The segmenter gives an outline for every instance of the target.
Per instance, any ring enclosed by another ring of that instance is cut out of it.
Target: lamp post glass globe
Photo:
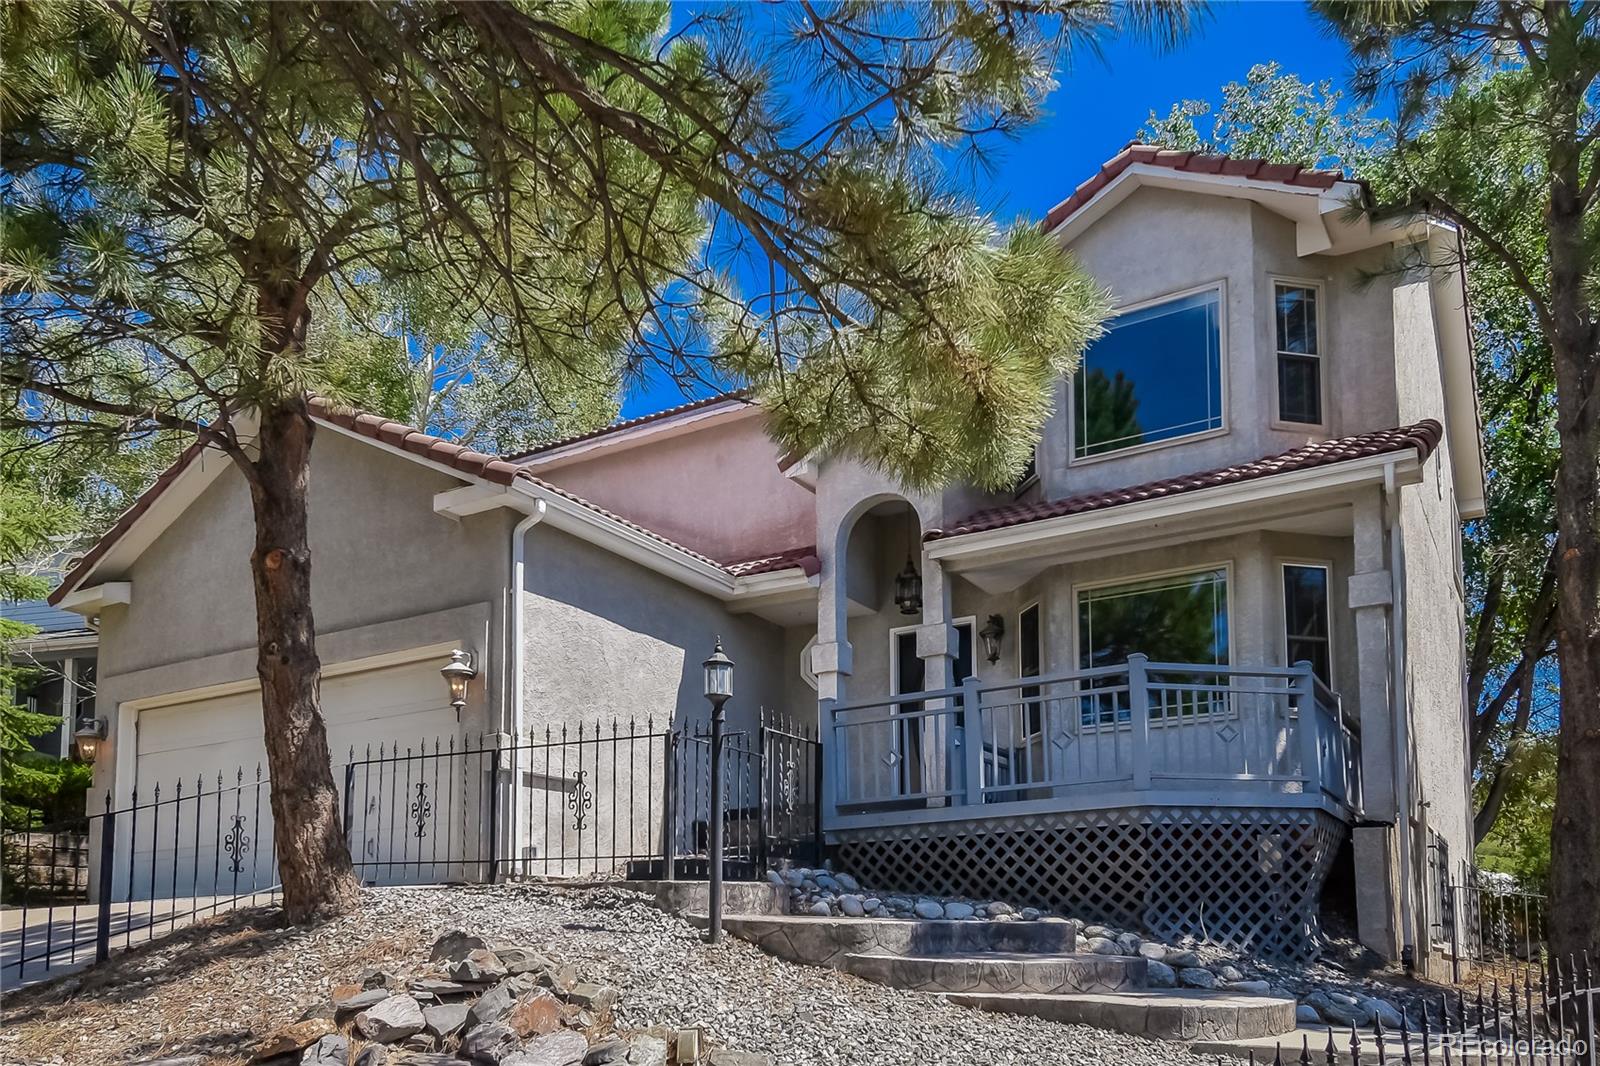
[[[712,653],[704,662],[704,694],[714,707],[719,709],[733,694],[733,685],[734,663],[725,653],[719,635]]]

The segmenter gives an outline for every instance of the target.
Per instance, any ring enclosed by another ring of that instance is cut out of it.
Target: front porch
[[[1361,811],[1359,727],[1306,661],[1289,668],[1154,662],[1137,653],[1120,664],[1039,677],[989,681],[970,676],[958,687],[845,703],[823,702],[821,726],[826,764],[822,827],[832,835],[842,831],[1147,806],[1198,808],[1289,808],[1319,810],[1341,821],[1352,821]]]

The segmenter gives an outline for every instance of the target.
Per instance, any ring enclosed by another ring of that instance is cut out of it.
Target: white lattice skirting
[[[840,865],[877,890],[1001,899],[1145,931],[1169,943],[1189,936],[1244,952],[1298,960],[1314,959],[1322,947],[1317,908],[1321,887],[1347,828],[1341,821],[1316,810],[1149,807],[1093,812],[1022,816],[840,832],[837,851]]]

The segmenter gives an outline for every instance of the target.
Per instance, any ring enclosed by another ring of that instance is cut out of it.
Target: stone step
[[[1120,992],[1146,989],[1146,959],[1097,955],[1044,955],[1010,952],[993,952],[968,955],[933,955],[853,954],[846,957],[842,968],[857,976],[896,988],[945,993],[1044,993]]]
[[[1152,1038],[1187,1042],[1247,1040],[1295,1033],[1295,1000],[1195,990],[1151,990],[1139,992],[1054,994],[1020,993],[953,993],[946,996],[949,1002],[995,1012],[1030,1016],[1058,1022],[1084,1025]]]
[[[726,914],[723,927],[728,934],[750,942],[775,956],[800,963],[842,969],[848,955],[945,956],[992,952],[1054,956],[1074,954],[1075,930],[1069,923],[894,919]],[[709,921],[704,913],[692,913],[686,918],[703,929]]]

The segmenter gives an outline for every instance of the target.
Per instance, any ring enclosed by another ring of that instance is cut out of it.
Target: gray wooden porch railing
[[[1289,668],[1157,663],[1135,654],[1122,664],[1055,675],[986,682],[970,677],[961,687],[848,703],[822,703],[825,759],[824,827],[847,828],[1035,811],[1096,809],[1128,803],[1259,803],[1265,806],[1327,805],[1348,816],[1360,810],[1359,733],[1341,710],[1339,698],[1316,679],[1308,662]]]

